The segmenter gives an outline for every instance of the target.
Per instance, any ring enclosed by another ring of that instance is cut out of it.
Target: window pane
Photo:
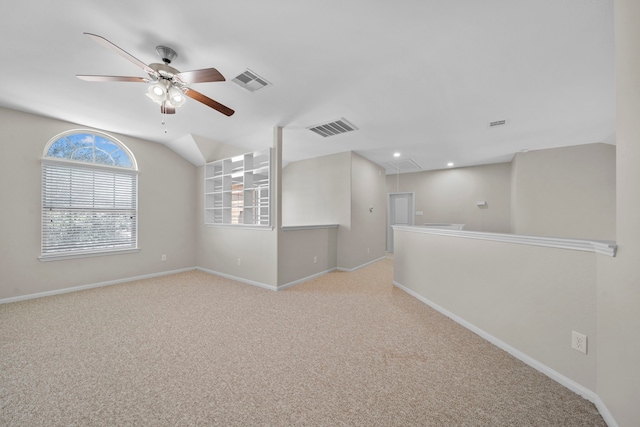
[[[126,249],[136,249],[136,217],[134,211],[84,210],[57,209],[51,208],[43,213],[43,254],[60,254],[74,252],[89,252],[103,250]]]
[[[79,161],[104,165],[132,168],[133,164],[127,153],[117,144],[104,137],[98,135],[83,133],[76,133],[63,136],[51,144],[46,156],[51,157]]]
[[[126,149],[117,143],[99,135],[84,133],[73,133],[61,137],[49,145],[46,156],[53,160],[43,160],[42,179],[43,186],[42,199],[42,256],[75,255],[79,254],[133,249],[137,249],[137,172],[122,169],[123,167],[133,169],[134,162]],[[54,159],[62,159],[86,162],[87,166],[59,162]],[[103,166],[117,166],[117,168],[107,168]],[[103,165],[98,168],[90,164]]]

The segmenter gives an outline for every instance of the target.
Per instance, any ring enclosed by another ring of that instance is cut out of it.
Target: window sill
[[[42,262],[46,262],[63,260],[76,259],[82,258],[103,256],[114,255],[126,254],[131,253],[137,253],[141,249],[137,248],[135,249],[116,250],[93,252],[77,253],[63,254],[49,255],[39,256],[38,259]]]

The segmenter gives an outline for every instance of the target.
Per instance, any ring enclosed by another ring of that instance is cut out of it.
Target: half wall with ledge
[[[598,267],[605,257],[615,257],[617,248],[616,242],[527,236],[434,228],[430,227],[394,226],[394,285],[410,294],[594,403],[602,410],[602,403],[596,394],[597,316],[597,287]],[[587,355],[571,349],[572,331],[586,335],[588,339]]]

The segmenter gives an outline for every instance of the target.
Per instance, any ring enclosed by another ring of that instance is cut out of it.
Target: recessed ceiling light
[[[454,166],[454,163],[452,162],[450,162],[446,164],[448,165],[446,166],[450,167]]]
[[[398,157],[400,157],[400,153],[398,152],[396,152],[392,155],[397,158]]]

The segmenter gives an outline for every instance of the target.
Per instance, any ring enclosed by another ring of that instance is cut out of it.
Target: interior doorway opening
[[[394,225],[414,225],[415,218],[414,213],[415,209],[414,204],[414,192],[404,192],[400,193],[388,193],[387,214],[387,253],[394,253],[393,228]]]

